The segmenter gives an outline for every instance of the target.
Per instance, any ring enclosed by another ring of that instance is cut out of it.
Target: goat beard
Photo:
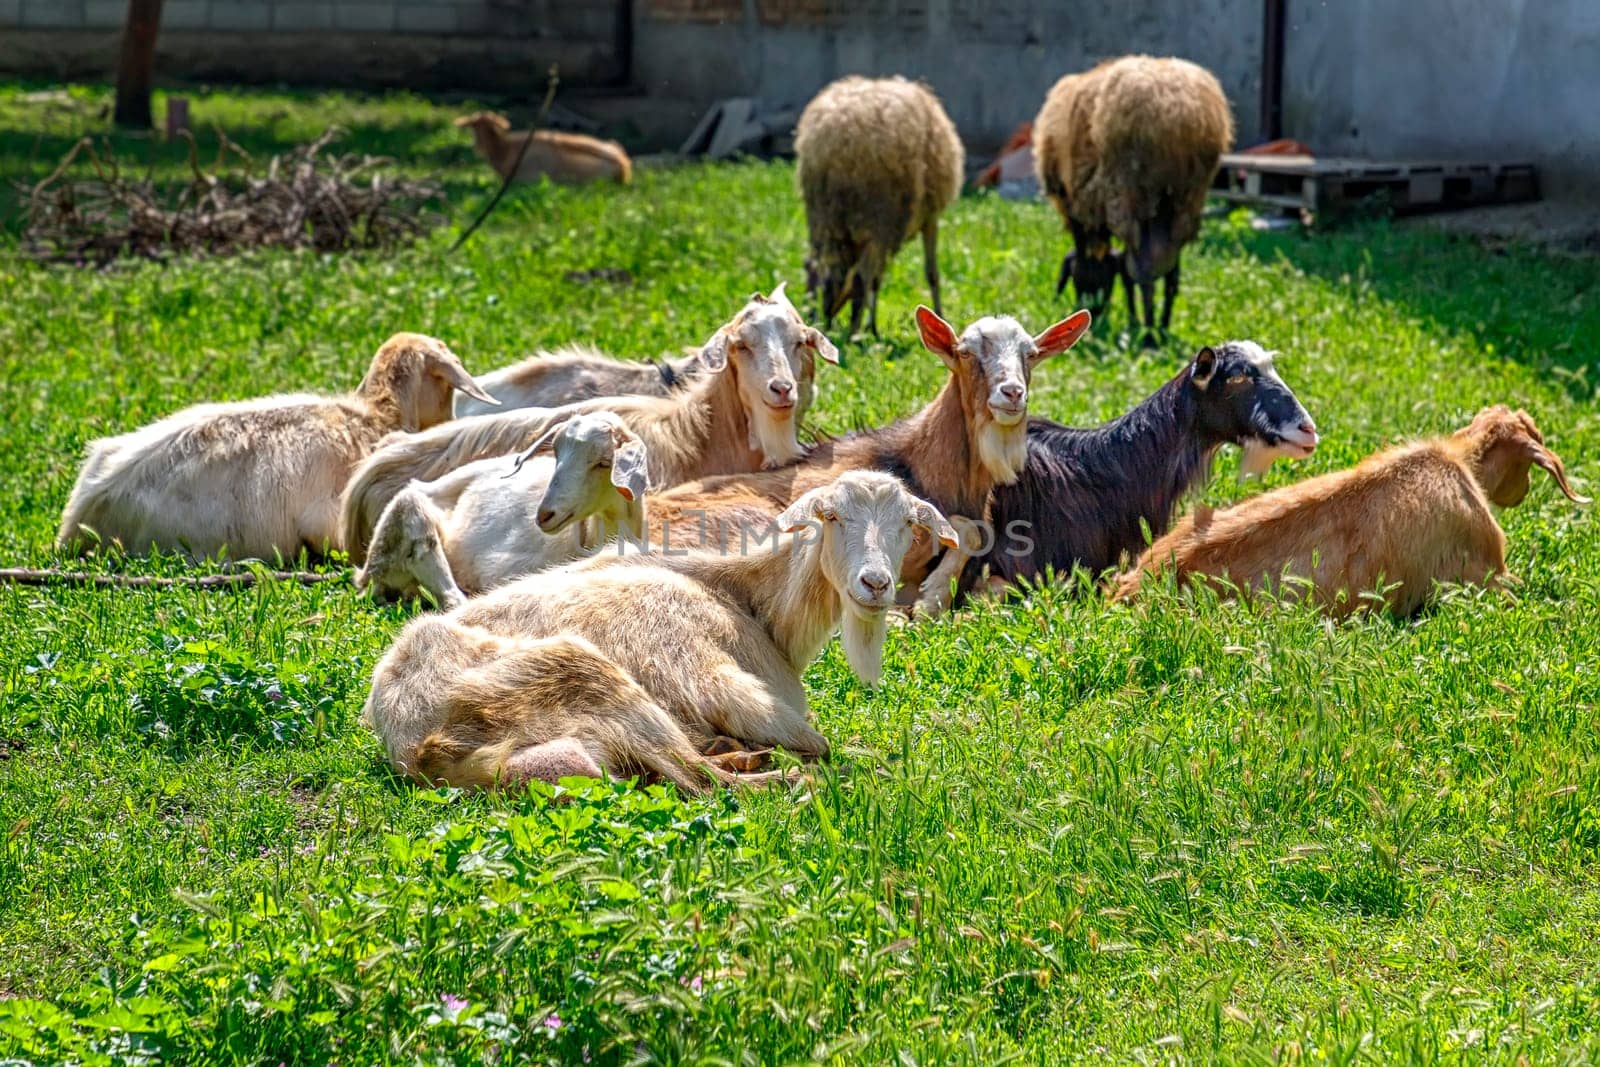
[[[749,413],[749,446],[763,455],[765,466],[772,467],[780,466],[801,458],[804,454],[797,440],[795,420],[792,415],[781,420],[774,417],[759,401]]]
[[[866,616],[857,614],[852,608],[846,608],[841,619],[841,643],[847,662],[860,680],[869,687],[876,686],[881,677],[883,648],[887,624],[887,613]]]
[[[1011,485],[1017,480],[1025,466],[1027,457],[1027,419],[1023,418],[1014,426],[1003,426],[990,420],[979,431],[977,441],[979,458],[993,478],[1001,485]]]
[[[1268,444],[1256,438],[1252,437],[1245,440],[1239,471],[1242,478],[1263,476],[1277,458],[1296,455],[1295,450],[1281,445]]]

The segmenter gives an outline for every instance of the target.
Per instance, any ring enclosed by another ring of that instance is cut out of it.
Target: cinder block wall
[[[462,89],[538,94],[550,63],[559,64],[563,84],[572,87],[615,85],[627,78],[625,4],[618,0],[164,0],[157,67],[164,77],[250,83],[273,82],[430,90]],[[127,0],[0,0],[0,74],[104,80],[112,76]]]

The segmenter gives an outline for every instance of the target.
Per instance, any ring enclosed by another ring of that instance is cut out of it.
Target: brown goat
[[[1250,591],[1288,578],[1309,581],[1315,601],[1339,618],[1376,604],[1361,594],[1382,587],[1382,601],[1395,615],[1412,615],[1432,597],[1436,583],[1497,582],[1505,576],[1505,539],[1489,508],[1517,506],[1528,492],[1530,465],[1545,468],[1570,500],[1585,502],[1568,483],[1561,460],[1544,445],[1539,430],[1527,413],[1496,405],[1481,412],[1470,425],[1449,437],[1394,447],[1367,458],[1352,469],[1326,474],[1252,498],[1224,511],[1205,510],[1186,518],[1145,552],[1134,569],[1118,579],[1117,599],[1133,597],[1146,575],[1173,570],[1181,583],[1210,575]]]
[[[625,150],[614,141],[603,141],[583,135],[547,130],[510,132],[509,122],[502,114],[480,112],[455,119],[455,126],[472,128],[475,149],[504,180],[517,163],[518,154],[523,153],[515,176],[520,180],[529,181],[548,175],[553,181],[573,184],[601,180],[613,180],[625,185],[632,180],[632,164]],[[524,153],[523,146],[531,136],[532,140]]]
[[[958,335],[946,321],[924,305],[915,311],[922,343],[944,361],[951,374],[938,395],[920,412],[887,426],[820,443],[804,460],[773,470],[691,481],[652,497],[645,520],[650,545],[734,548],[760,537],[769,519],[806,492],[856,468],[894,473],[916,494],[930,501],[962,530],[963,546],[939,571],[942,577],[970,547],[968,520],[983,519],[993,486],[1015,481],[1027,457],[1027,391],[1032,369],[1039,361],[1069,349],[1089,328],[1090,314],[1081,310],[1032,337],[1011,317],[985,317]],[[923,537],[906,558],[900,577],[909,582],[924,582],[935,546]]]

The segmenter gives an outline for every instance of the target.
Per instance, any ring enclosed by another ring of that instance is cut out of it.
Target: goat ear
[[[1088,310],[1080,310],[1044,330],[1033,339],[1036,351],[1031,362],[1036,363],[1044,359],[1068,350],[1086,334],[1091,324],[1092,316]]]
[[[1566,477],[1563,463],[1557,455],[1542,445],[1529,440],[1527,444],[1531,461],[1551,475],[1563,493],[1571,500],[1577,503],[1586,504],[1590,502],[1589,498],[1577,494],[1571,487]]]
[[[642,441],[633,440],[614,451],[611,473],[611,483],[623,498],[631,502],[640,500],[645,494],[648,478],[645,447]]]
[[[498,406],[500,402],[481,388],[466,370],[457,357],[445,350],[444,352],[429,352],[425,358],[425,365],[434,373],[441,377],[453,388],[473,398],[489,404]]]
[[[958,337],[951,325],[931,309],[920,304],[914,312],[922,343],[927,349],[936,353],[948,364],[953,366],[958,357],[956,351]]]
[[[919,498],[915,498],[913,515],[915,523],[929,530],[944,547],[954,549],[960,547],[960,539],[955,529],[933,505]]]
[[[726,368],[728,360],[728,337],[726,329],[720,327],[699,350],[700,361],[707,371],[720,372]]]
[[[1203,389],[1207,388],[1216,368],[1216,352],[1208,345],[1199,351],[1194,358],[1191,368],[1191,379],[1198,388]]]
[[[819,357],[825,361],[837,366],[839,362],[839,353],[837,348],[821,331],[811,327],[807,327],[806,339],[816,350]]]
[[[795,500],[778,515],[776,522],[781,533],[792,533],[814,524],[821,510],[826,488],[812,489]]]

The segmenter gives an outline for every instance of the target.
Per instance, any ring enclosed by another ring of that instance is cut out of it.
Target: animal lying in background
[[[889,425],[818,444],[804,460],[778,469],[691,481],[654,497],[646,521],[652,543],[661,544],[669,528],[692,540],[709,525],[725,541],[730,535],[716,526],[721,518],[745,525],[763,513],[775,514],[803,494],[855,468],[891,472],[963,527],[962,547],[929,573],[933,545],[923,543],[907,557],[900,577],[923,590],[923,610],[938,611],[966,560],[965,552],[981,546],[969,540],[967,521],[983,519],[993,487],[1016,480],[1028,456],[1027,400],[1032,369],[1043,360],[1071,348],[1090,327],[1089,312],[1079,311],[1032,337],[1016,320],[1005,316],[980,318],[959,334],[932,310],[919,306],[915,315],[923,345],[939,356],[951,373],[939,394],[919,412]]]
[[[699,553],[618,557],[608,553],[514,582],[442,616],[424,616],[410,622],[377,667],[363,718],[381,737],[392,766],[420,781],[483,788],[576,775],[641,775],[671,781],[687,793],[744,780],[702,754],[721,736],[755,747],[778,745],[803,758],[826,755],[829,743],[811,727],[801,674],[842,620],[845,656],[863,681],[877,682],[894,576],[919,524],[950,544],[955,535],[934,508],[887,475],[855,471],[802,496],[781,518],[784,530],[805,532],[745,555]]]
[[[478,386],[501,403],[491,406],[465,393],[456,394],[454,412],[459,417],[492,413],[500,405],[509,410],[530,407],[554,407],[604,396],[642,395],[663,396],[690,383],[702,373],[697,353],[670,360],[617,360],[589,346],[576,345],[539,353],[517,363],[478,377]]]
[[[1242,470],[1249,475],[1264,472],[1277,456],[1309,456],[1319,442],[1313,421],[1276,371],[1272,355],[1253,341],[1232,341],[1203,348],[1178,374],[1128,413],[1097,428],[1077,429],[1034,418],[1029,425],[1027,459],[1018,479],[995,490],[990,519],[998,538],[987,553],[967,567],[962,590],[976,587],[986,568],[990,577],[1008,582],[1038,578],[1049,570],[1063,577],[1079,566],[1093,574],[1124,564],[1147,546],[1146,529],[1153,538],[1165,533],[1184,494],[1208,480],[1214,455],[1226,443],[1243,447]]]
[[[938,219],[943,210],[960,195],[965,154],[957,131],[935,95],[926,86],[898,77],[876,79],[848,76],[825,87],[806,107],[795,129],[796,179],[806,208],[810,245],[807,266],[808,294],[820,288],[826,328],[848,299],[851,305],[850,333],[859,331],[863,309],[869,309],[870,330],[877,335],[876,312],[879,287],[888,264],[904,242],[918,233],[922,234],[925,270],[934,310],[942,314],[937,256]]]
[[[771,297],[755,293],[731,321],[718,329],[700,350],[703,374],[688,386],[665,397],[638,396],[601,398],[555,408],[533,408],[461,419],[424,433],[392,436],[354,473],[344,493],[340,531],[345,549],[356,563],[363,561],[374,524],[391,499],[413,480],[433,480],[469,462],[520,451],[572,415],[611,410],[646,444],[651,487],[662,487],[713,474],[755,470],[792,461],[803,454],[796,432],[796,411],[814,387],[816,357],[837,363],[837,349],[818,331],[804,323],[779,287]]]
[[[1496,405],[1481,412],[1470,425],[1449,437],[1394,447],[1369,457],[1352,469],[1326,474],[1258,496],[1221,511],[1206,510],[1185,519],[1153,545],[1117,585],[1117,598],[1133,597],[1146,575],[1173,572],[1181,583],[1207,577],[1221,578],[1249,591],[1282,581],[1286,593],[1293,577],[1307,581],[1315,601],[1338,618],[1377,604],[1364,593],[1382,588],[1382,604],[1397,615],[1412,615],[1429,600],[1438,583],[1497,582],[1505,575],[1505,538],[1489,507],[1517,506],[1527,494],[1531,464],[1547,470],[1568,498],[1586,504],[1569,486],[1561,460],[1544,445],[1540,432],[1527,413]]]
[[[382,600],[414,597],[424,591],[446,610],[514,579],[578,557],[621,535],[637,540],[642,537],[646,471],[645,446],[614,414],[606,412],[576,416],[550,430],[531,450],[538,455],[518,467],[512,454],[476,461],[431,482],[414,482],[391,501],[377,522],[364,566],[355,571],[355,585]]]
[[[526,131],[510,132],[510,123],[502,114],[481,112],[455,119],[455,126],[470,128],[473,133],[475,150],[504,180],[516,166],[516,179],[523,181],[535,181],[543,175],[554,181],[568,184],[607,180],[628,184],[632,177],[632,163],[626,151],[614,141],[604,141],[583,135],[543,129],[531,132],[532,142],[523,154],[523,145],[529,141],[530,133]],[[520,152],[522,157],[520,166],[516,163]]]
[[[398,333],[380,346],[356,392],[345,396],[297,394],[191,407],[132,433],[93,442],[63,515],[57,542],[62,551],[81,551],[96,543],[120,543],[127,551],[177,550],[197,559],[226,552],[235,558],[292,558],[304,548],[316,553],[339,547],[339,497],[352,471],[387,433],[423,430],[450,418],[452,391],[459,389],[492,403],[442,341],[418,334]]]
[[[1145,329],[1154,330],[1154,281],[1164,279],[1160,330],[1167,331],[1179,283],[1179,259],[1183,246],[1197,235],[1205,200],[1222,154],[1231,147],[1234,130],[1228,102],[1216,78],[1204,69],[1186,60],[1133,55],[1105,62],[1088,71],[1064,77],[1051,88],[1033,126],[1036,166],[1041,185],[1071,230],[1075,247],[1063,261],[1057,287],[1058,294],[1071,275],[1080,301],[1098,312],[1111,298],[1119,275],[1126,286],[1133,329],[1139,328],[1139,314],[1133,303],[1135,285],[1142,297]],[[1124,253],[1111,249],[1112,236],[1124,243]]]

